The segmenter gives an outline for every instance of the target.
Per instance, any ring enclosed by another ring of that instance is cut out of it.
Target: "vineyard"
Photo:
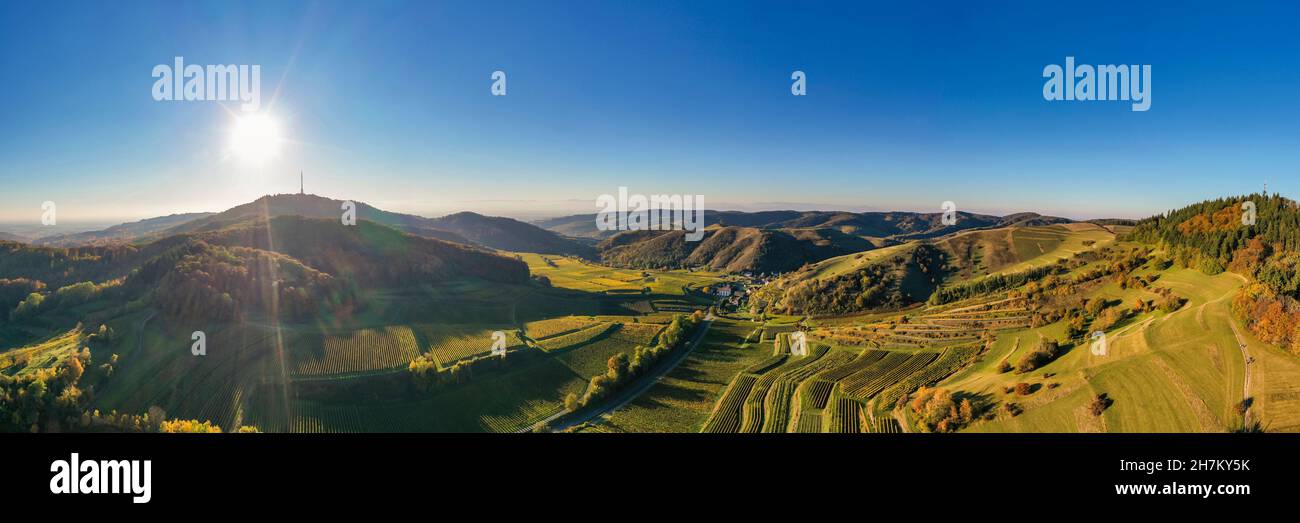
[[[604,335],[618,324],[606,323],[597,323],[580,330],[542,340],[538,342],[538,346],[548,352],[558,351],[580,346],[588,343],[600,336]]]
[[[524,345],[516,328],[504,326],[433,324],[419,324],[411,326],[425,348],[425,352],[432,353],[441,367],[445,368],[459,360],[491,352],[494,331],[502,331],[506,336],[507,350],[514,350]]]
[[[556,358],[580,376],[589,377],[596,374],[603,374],[607,369],[607,360],[618,353],[632,353],[637,346],[651,346],[653,341],[663,326],[651,324],[600,324],[591,330],[596,334],[589,336],[584,335],[578,345],[569,345],[577,350],[568,350],[550,349],[556,353]]]
[[[968,347],[917,351],[831,348],[823,344],[815,344],[807,357],[797,357],[783,352],[754,364],[740,372],[725,389],[703,427],[702,432],[723,433],[791,432],[834,432],[838,433],[893,432],[897,428],[869,416],[870,401],[886,392],[893,399],[922,385],[930,385],[969,363],[977,351]],[[774,341],[782,339],[785,333],[774,334]],[[886,404],[885,410],[892,408],[893,402]]]
[[[527,336],[534,340],[542,340],[556,336],[571,333],[592,326],[594,321],[586,317],[570,316],[529,322],[524,325],[524,330]]]
[[[356,373],[404,367],[419,353],[416,337],[411,328],[403,326],[390,326],[381,328],[359,330],[344,334],[326,334],[317,338],[318,343],[302,343],[292,353],[292,376],[313,376]]]
[[[852,322],[850,317],[833,318],[819,321],[810,334],[831,343],[849,346],[861,346],[888,349],[916,349],[968,344],[979,341],[987,333],[1023,329],[1030,326],[1030,315],[1023,299],[999,297],[989,301],[932,307],[919,314],[900,315],[889,318],[863,316],[860,322]]]

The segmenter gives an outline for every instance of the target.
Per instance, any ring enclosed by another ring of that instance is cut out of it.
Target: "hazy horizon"
[[[307,190],[305,194],[340,200],[353,200],[369,204],[383,210],[432,218],[460,212],[473,212],[481,215],[507,217],[529,222],[582,214],[595,214],[599,209],[593,204],[594,198],[572,198],[557,200],[428,201],[390,200],[377,201],[352,198],[345,195],[319,194]],[[819,202],[711,202],[706,194],[706,211],[713,212],[815,211],[820,212],[900,212],[943,213],[938,203],[927,208],[921,203],[892,205],[867,202],[842,204]],[[153,211],[101,216],[78,216],[73,219],[60,218],[56,234],[63,234],[68,227],[80,227],[79,232],[128,223],[179,214],[200,213],[217,213],[268,196],[298,193],[285,191],[261,194],[247,199],[206,208],[184,203],[174,209],[157,209]],[[1026,212],[1081,221],[1100,219],[1142,219],[1206,200],[1255,193],[1260,191],[1243,191],[1239,193],[1210,194],[1166,208],[1128,214],[1081,210],[1056,211],[1032,208],[989,207],[985,208],[958,208],[963,212],[1000,216]],[[40,205],[21,218],[0,214],[0,231],[12,232],[7,227],[40,227]],[[1269,193],[1279,193],[1270,187]]]

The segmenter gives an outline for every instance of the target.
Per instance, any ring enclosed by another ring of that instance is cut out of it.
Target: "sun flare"
[[[258,113],[241,116],[237,118],[231,132],[230,141],[231,152],[240,159],[252,161],[262,161],[272,157],[276,154],[282,141],[279,123],[266,114]]]

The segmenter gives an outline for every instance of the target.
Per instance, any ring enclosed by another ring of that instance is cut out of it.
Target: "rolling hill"
[[[362,285],[403,285],[429,283],[468,277],[507,283],[525,283],[528,279],[527,265],[515,259],[456,243],[413,235],[372,222],[359,221],[356,226],[341,226],[336,219],[317,219],[285,214],[265,220],[257,220],[215,231],[192,234],[193,238],[210,244],[231,247],[243,247],[285,254],[317,270]]]
[[[161,232],[184,224],[192,221],[212,216],[214,213],[184,213],[120,224],[102,230],[43,237],[37,240],[35,244],[59,247],[69,247],[91,245],[116,242],[133,242],[146,237],[153,237]]]
[[[135,418],[93,416],[92,411],[140,414],[157,406],[170,418],[213,420],[228,428],[252,424],[269,431],[517,431],[564,413],[568,395],[581,396],[608,376],[610,358],[643,356],[675,315],[713,307],[716,317],[698,348],[613,415],[574,428],[605,431],[814,432],[982,431],[1085,432],[1300,430],[1296,330],[1296,205],[1284,199],[1259,200],[1261,227],[1240,229],[1239,198],[1207,202],[1131,224],[1058,221],[1029,214],[997,218],[1005,226],[964,229],[939,236],[925,219],[896,229],[925,237],[867,238],[846,231],[854,216],[766,215],[783,228],[712,224],[700,242],[685,242],[682,231],[623,232],[600,242],[604,265],[558,254],[507,253],[416,235],[364,218],[355,226],[341,226],[336,217],[244,212],[203,225],[156,240],[66,248],[0,242],[0,301],[9,311],[0,332],[0,370],[17,388],[84,358],[82,418],[54,410],[0,419],[0,427],[18,430],[141,430]],[[790,271],[767,285],[750,284],[758,312],[748,304],[727,308],[702,292],[742,270],[768,270]],[[466,214],[420,224],[454,228],[504,245],[516,224]],[[935,387],[951,392],[952,407],[930,412],[914,408]],[[194,329],[207,333],[209,356],[196,359],[186,349]],[[1093,330],[1108,333],[1110,352],[1099,357],[1086,346]],[[509,340],[507,359],[486,358],[498,330]],[[793,330],[805,330],[812,350],[807,355],[791,352]],[[973,404],[970,415],[949,415],[963,399]],[[712,270],[659,270],[685,266]]]
[[[872,249],[874,244],[861,238],[844,234],[832,229],[774,230],[732,226],[716,226],[708,229],[701,241],[691,242],[685,240],[686,231],[627,231],[612,237],[598,244],[602,262],[618,267],[667,269],[690,267],[702,267],[717,271],[736,273],[745,271],[764,272],[782,272],[838,255]]]
[[[784,313],[840,314],[882,308],[897,308],[927,300],[935,289],[948,282],[969,281],[995,275],[1012,273],[1050,265],[1079,253],[1107,245],[1114,241],[1115,234],[1102,226],[1086,222],[1041,226],[1013,226],[1000,228],[962,231],[945,237],[913,241],[872,251],[845,255],[824,260],[784,275],[763,291],[763,299]]]
[[[834,229],[849,235],[873,238],[914,239],[940,236],[965,229],[1004,227],[1014,225],[1032,226],[1071,222],[1067,219],[1040,215],[1035,213],[1019,213],[1000,217],[996,216],[959,212],[956,224],[949,226],[942,223],[943,213],[887,212],[868,212],[858,213],[835,211],[772,211],[754,212],[728,211],[705,211],[705,225],[733,226],[766,229]],[[616,235],[621,231],[602,231],[596,228],[595,213],[554,218],[535,222],[541,227],[572,237],[603,239]]]
[[[17,242],[25,242],[29,240],[25,238],[11,233],[10,233],[0,231],[0,241]]]
[[[490,217],[470,212],[461,212],[437,218],[428,221],[431,228],[453,232],[478,244],[497,249],[518,252],[532,252],[550,254],[568,254],[590,259],[594,259],[596,253],[593,248],[537,226],[509,218],[499,217]]]
[[[60,247],[70,247],[122,242],[143,243],[178,234],[214,231],[257,220],[264,220],[280,216],[294,216],[340,220],[344,201],[308,194],[279,194],[266,196],[219,213],[196,213],[172,215],[119,225],[97,231],[53,236],[41,239],[38,244]],[[596,253],[591,247],[530,224],[508,218],[490,217],[468,212],[464,212],[433,219],[381,210],[363,202],[356,202],[357,220],[373,222],[424,237],[502,250],[573,255],[593,259]]]

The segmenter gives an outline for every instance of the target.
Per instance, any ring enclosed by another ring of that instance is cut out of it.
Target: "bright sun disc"
[[[234,154],[241,159],[257,161],[266,159],[274,155],[278,149],[281,140],[279,126],[272,118],[264,114],[252,114],[239,117],[236,122],[231,135],[231,149]]]

